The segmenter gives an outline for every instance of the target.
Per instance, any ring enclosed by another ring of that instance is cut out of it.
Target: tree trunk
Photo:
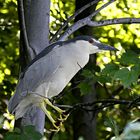
[[[80,110],[76,112],[75,112],[73,116],[73,124],[74,136],[74,140],[78,140],[79,137],[83,138],[85,140],[95,140],[96,138],[96,133],[95,135],[96,127],[96,120],[94,112],[87,112]],[[74,91],[73,93],[76,98],[79,99],[76,101],[81,102],[93,102],[96,98],[95,84],[93,82],[92,87],[92,92],[87,95],[80,97],[80,92],[75,90]],[[93,31],[91,27],[88,27],[86,26],[82,28],[78,30],[79,31],[74,34],[76,35],[89,35],[93,36]],[[96,6],[96,5],[93,6],[87,9],[85,13],[80,14],[75,20],[76,21],[77,21],[85,17],[90,14],[95,10]],[[82,7],[86,4],[94,0],[87,0],[89,1],[81,0],[76,0],[76,10],[77,10]],[[90,65],[94,65],[95,63],[95,55],[92,55],[90,59],[90,61],[87,67],[90,67]],[[79,81],[79,76],[78,79]]]
[[[25,48],[25,41],[23,38],[23,32],[21,32],[20,45],[20,55],[21,71],[23,71],[27,64],[39,53],[46,47],[49,45],[49,28],[50,4],[50,0],[24,0],[23,8],[24,6],[25,23],[27,32],[27,36],[30,48]],[[45,115],[43,111],[36,107],[32,107],[28,112],[24,115],[22,119],[17,120],[15,126],[20,127],[26,125],[34,125],[37,131],[43,134],[45,121]],[[28,54],[32,54],[31,56],[31,60],[29,60],[28,55]],[[22,24],[21,21],[20,17],[20,13],[19,12],[19,17],[20,25]],[[30,53],[29,51],[30,49]]]

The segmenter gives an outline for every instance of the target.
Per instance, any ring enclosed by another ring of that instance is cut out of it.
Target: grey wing
[[[60,53],[59,53],[61,50],[61,46],[60,48],[56,48],[54,49],[49,53],[31,65],[25,73],[23,78],[20,79],[18,85],[17,85],[15,94],[12,96],[9,102],[8,107],[9,112],[13,112],[15,108],[19,103],[28,93],[33,92],[34,92],[37,87],[42,83],[45,81],[47,83],[49,80],[51,76],[56,70],[59,66],[61,62],[61,57]],[[57,49],[59,49],[60,50],[58,53]]]

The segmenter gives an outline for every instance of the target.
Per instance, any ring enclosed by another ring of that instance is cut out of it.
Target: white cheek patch
[[[90,47],[90,54],[98,53],[99,52],[104,51],[100,49],[99,48],[99,47],[92,45]]]
[[[96,46],[93,46],[92,45],[93,49],[97,50],[100,49]]]

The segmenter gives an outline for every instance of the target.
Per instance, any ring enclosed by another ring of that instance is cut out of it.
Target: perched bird
[[[10,113],[15,114],[15,118],[17,119],[22,117],[31,106],[38,106],[44,111],[48,118],[52,123],[56,130],[59,130],[59,126],[57,126],[56,122],[48,112],[46,108],[46,104],[50,106],[62,115],[64,111],[51,103],[49,99],[59,94],[66,86],[76,73],[88,63],[90,55],[105,50],[116,50],[115,48],[101,43],[92,37],[90,36],[80,36],[73,39],[65,41],[59,41],[50,45],[43,50],[42,52],[37,55],[25,69],[21,74],[19,81],[17,85],[15,93],[11,98],[9,102],[8,109]],[[62,116],[59,118],[63,120]]]

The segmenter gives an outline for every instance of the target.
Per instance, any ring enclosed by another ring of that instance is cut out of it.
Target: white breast
[[[58,94],[63,90],[70,80],[74,77],[76,73],[88,63],[89,57],[89,53],[87,51],[86,45],[85,48],[77,46],[77,47],[72,44],[70,45],[72,46],[66,47],[68,46],[64,46],[63,50],[63,54],[61,51],[61,61],[57,69],[53,74],[50,80],[50,86],[48,91],[47,96],[50,97],[54,96]]]

